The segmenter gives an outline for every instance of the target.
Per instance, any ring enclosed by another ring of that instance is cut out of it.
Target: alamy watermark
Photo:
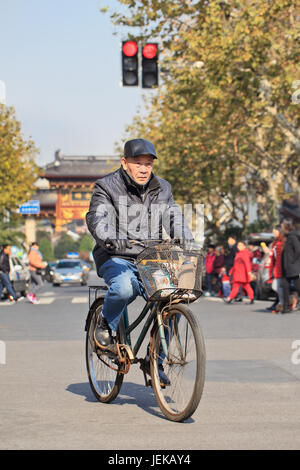
[[[4,341],[0,341],[0,365],[5,365],[6,363],[6,345]]]
[[[294,340],[292,343],[291,347],[295,350],[292,354],[291,359],[292,364],[296,365],[300,365],[300,340]]]
[[[110,204],[99,204],[96,211],[96,222],[95,231],[97,236],[101,241],[107,238],[118,239],[139,239],[156,240],[161,238],[162,229],[172,238],[179,239],[193,239],[203,245],[204,239],[204,204],[185,204],[182,211],[179,204],[153,203],[149,206],[139,203],[133,205],[127,196],[120,196],[116,207]]]

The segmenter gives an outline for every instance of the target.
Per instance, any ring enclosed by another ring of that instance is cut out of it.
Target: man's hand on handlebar
[[[131,249],[132,247],[129,240],[127,239],[113,239],[107,238],[105,241],[105,247],[109,252],[120,251],[126,250],[126,248]]]
[[[190,250],[194,248],[195,244],[195,243],[194,239],[180,238],[175,238],[171,240],[173,243],[181,245],[185,250]]]

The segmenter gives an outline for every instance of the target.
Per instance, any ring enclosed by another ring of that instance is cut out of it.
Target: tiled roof
[[[87,178],[96,179],[99,177],[117,169],[120,165],[120,157],[114,156],[97,156],[91,155],[87,156],[75,155],[62,155],[56,152],[56,156],[55,160],[44,167],[44,177],[49,179],[66,177]]]

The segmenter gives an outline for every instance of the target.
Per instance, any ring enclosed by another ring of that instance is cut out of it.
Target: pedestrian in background
[[[230,274],[232,274],[233,283],[232,288],[230,295],[223,300],[227,303],[231,303],[233,299],[237,296],[240,290],[241,289],[245,290],[248,296],[250,305],[254,303],[254,293],[251,287],[250,283],[252,278],[251,265],[250,253],[246,246],[244,242],[240,241],[237,246],[238,250],[234,260],[234,264]]]
[[[236,254],[238,250],[237,245],[237,239],[234,235],[230,235],[232,236],[229,236],[227,241],[229,249],[225,257],[224,262],[226,270],[228,276],[230,271],[233,267],[234,261]]]
[[[249,243],[248,245],[248,249],[250,253],[251,264],[252,280],[250,284],[254,292],[254,298],[257,298],[257,277],[259,269],[259,264],[263,256],[262,257],[262,252],[259,247],[254,245],[253,243]]]
[[[225,266],[221,268],[218,278],[222,286],[222,293],[225,298],[229,296],[231,291],[231,286],[230,279],[229,275],[227,275]]]
[[[286,237],[286,240],[283,247],[282,258],[282,282],[284,303],[282,313],[289,313],[289,301],[290,287],[292,283],[296,292],[300,297],[300,277],[299,279],[300,271],[300,234],[296,231],[292,220],[288,219],[284,219],[281,225],[281,227]]]
[[[30,288],[31,288],[31,292],[27,294],[27,297],[30,302],[35,304],[39,303],[39,302],[35,295],[40,289],[43,285],[42,275],[41,270],[46,267],[47,263],[43,262],[41,253],[39,250],[39,246],[37,242],[33,242],[29,251],[28,256],[31,283]]]
[[[252,262],[260,261],[262,258],[262,253],[260,249],[252,243],[249,243],[248,245],[248,249],[250,253]]]
[[[235,257],[238,251],[237,242],[237,237],[234,235],[230,235],[227,241],[229,249],[225,257],[224,261],[227,275],[229,275],[231,283],[232,283],[232,276],[229,274],[232,270],[234,263]],[[241,302],[243,299],[243,295],[241,287],[235,299],[236,302]]]
[[[220,274],[222,269],[224,266],[225,259],[225,255],[224,246],[220,245],[222,246],[217,247],[216,252],[216,256],[213,265],[213,285],[215,285],[217,290],[218,296],[222,296],[223,289],[222,288],[222,282],[220,278]]]
[[[4,244],[1,249],[0,254],[0,300],[2,297],[2,290],[4,286],[7,290],[9,302],[15,303],[18,299],[17,295],[12,285],[9,277],[10,269],[10,260],[9,262],[11,252],[11,248],[9,244]]]
[[[214,296],[212,286],[213,277],[214,263],[216,257],[215,246],[211,244],[208,247],[208,252],[205,257],[206,280],[207,286],[207,292],[204,294],[207,296]]]
[[[276,225],[273,230],[274,240],[272,243],[271,248],[270,260],[269,277],[272,282],[272,288],[276,295],[275,302],[266,310],[272,311],[272,313],[278,313],[283,309],[284,301],[282,282],[282,261],[283,239],[284,235],[280,225]]]

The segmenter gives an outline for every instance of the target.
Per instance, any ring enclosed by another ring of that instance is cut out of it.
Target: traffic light
[[[148,43],[143,47],[142,54],[142,88],[150,88],[158,86],[158,48],[156,43]]]
[[[122,86],[138,86],[138,47],[136,41],[123,41],[122,44]]]

